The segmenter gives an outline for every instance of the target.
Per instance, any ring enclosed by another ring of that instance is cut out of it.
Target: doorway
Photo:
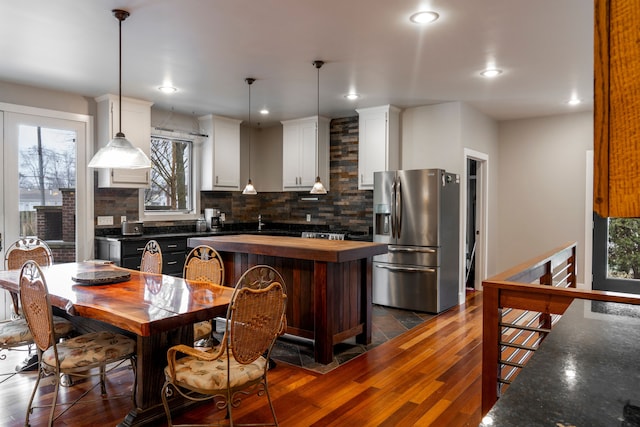
[[[82,222],[77,224],[76,218],[91,218],[94,210],[89,208],[87,191],[93,186],[87,182],[86,162],[86,149],[90,125],[88,116],[84,116],[5,104],[0,104],[0,163],[3,169],[0,179],[2,190],[0,194],[0,232],[2,237],[0,253],[3,260],[7,247],[20,238],[27,236],[38,236],[52,248],[54,263],[67,262],[88,258],[88,227]],[[0,306],[0,319],[6,317],[6,303]]]
[[[488,163],[489,159],[486,154],[467,149],[465,149],[465,173],[463,178],[462,211],[464,217],[462,221],[463,227],[461,246],[464,253],[462,258],[463,274],[462,280],[463,290],[482,290],[482,281],[486,276],[487,242],[487,223]],[[460,295],[464,298],[464,291]]]

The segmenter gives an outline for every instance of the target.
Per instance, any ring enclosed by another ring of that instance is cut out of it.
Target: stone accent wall
[[[329,230],[371,233],[372,217],[373,192],[369,190],[358,190],[358,116],[344,118],[332,119],[330,127],[330,192],[326,195],[318,195],[319,201],[301,200],[309,195],[305,192],[280,192],[260,193],[254,197],[243,196],[240,192],[201,192],[201,207],[217,207],[226,214],[227,223],[257,222],[258,215],[262,214],[264,222],[308,224]],[[120,215],[125,215],[130,219],[137,219],[138,205],[138,189],[102,189],[95,187],[95,216],[104,215],[114,215],[114,226],[118,225]],[[311,223],[306,222],[306,214],[311,214]]]
[[[120,188],[98,188],[96,178],[94,190],[94,223],[98,229],[104,226],[97,226],[97,216],[114,216],[114,226],[106,226],[106,228],[120,227],[120,217],[124,215],[131,221],[139,219],[138,210],[138,189]]]
[[[372,190],[358,190],[358,143],[359,139],[358,116],[333,119],[330,126],[330,190],[327,195],[318,195],[319,201],[307,201],[301,199],[309,196],[307,192],[284,192],[260,193],[254,197],[243,196],[238,192],[201,192],[201,206],[215,207],[226,213],[227,221],[238,222],[257,222],[257,214],[262,214],[264,222],[283,222],[307,224],[305,215],[310,214],[312,219],[310,224],[316,227],[324,225],[329,230],[347,230],[351,232],[370,233],[372,224],[373,194]]]

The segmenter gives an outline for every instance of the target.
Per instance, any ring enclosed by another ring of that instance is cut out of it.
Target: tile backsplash
[[[263,214],[263,222],[296,223],[306,223],[306,215],[311,214],[311,225],[322,226],[332,230],[347,230],[360,233],[369,233],[372,222],[373,191],[367,190],[358,190],[358,116],[332,119],[330,129],[330,190],[328,194],[319,196],[319,201],[302,200],[309,197],[308,192],[262,192],[253,197],[247,197],[238,192],[200,192],[200,207],[216,207],[226,214],[227,222],[236,223],[257,222],[258,214]],[[138,189],[109,189],[95,188],[95,216],[109,215],[114,217],[115,225],[119,225],[120,215],[126,215],[129,220],[138,219]]]

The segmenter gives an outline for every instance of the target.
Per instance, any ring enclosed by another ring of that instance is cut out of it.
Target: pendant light
[[[248,182],[242,193],[248,195],[256,195],[257,193],[250,177],[251,173],[251,146],[252,140],[251,117],[251,86],[255,80],[254,78],[246,78],[245,80],[248,85],[249,89],[249,118],[248,122],[249,126],[249,177]]]
[[[122,36],[121,32],[122,22],[131,14],[125,10],[115,9],[112,12],[119,22],[119,123],[119,130],[115,137],[110,141],[95,154],[87,166],[90,168],[107,168],[130,169],[142,169],[151,167],[151,162],[144,152],[127,140],[122,132]]]
[[[324,65],[324,61],[317,60],[312,63],[317,69],[317,113],[316,136],[316,150],[319,146],[319,136],[320,114],[319,102],[320,94],[320,88],[319,80],[320,68]],[[327,190],[322,183],[319,175],[318,175],[314,184],[310,192],[312,194],[327,194]],[[317,162],[317,170],[319,174],[319,156],[316,152]]]

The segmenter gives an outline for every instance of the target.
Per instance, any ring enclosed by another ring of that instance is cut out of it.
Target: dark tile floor
[[[277,363],[282,362],[298,366],[318,372],[325,373],[363,353],[401,334],[436,315],[416,312],[374,305],[372,316],[372,342],[368,345],[357,344],[354,337],[334,346],[334,359],[332,363],[325,365],[313,361],[313,341],[287,335],[278,340],[272,352],[272,357]]]

